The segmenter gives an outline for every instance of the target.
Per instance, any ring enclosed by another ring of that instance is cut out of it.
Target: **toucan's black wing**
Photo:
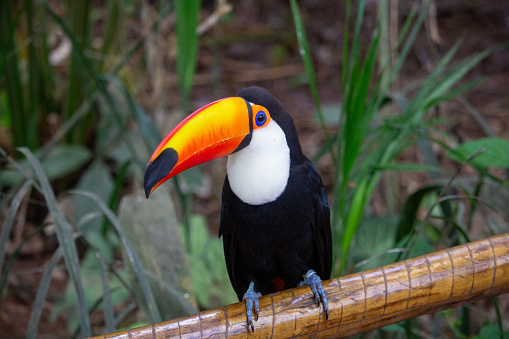
[[[221,212],[219,230],[219,237],[223,236],[223,244],[225,259],[226,264],[228,273],[231,283],[235,291],[237,292],[237,289],[234,272],[235,258],[236,247],[235,234],[235,229],[232,218],[229,215],[227,209],[225,205],[229,200],[229,194],[233,194],[229,185],[227,177],[226,178],[223,187],[221,203]]]
[[[321,272],[317,272],[323,281],[330,278],[332,263],[332,237],[330,223],[330,209],[326,192],[320,176],[314,165],[308,160],[305,165],[307,168],[309,180],[314,197],[313,198],[315,215],[314,222],[312,225],[313,240],[317,249],[320,262]]]

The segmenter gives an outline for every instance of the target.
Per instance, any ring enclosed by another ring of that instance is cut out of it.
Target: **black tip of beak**
[[[152,162],[149,162],[146,168],[144,176],[144,184],[145,194],[147,199],[151,193],[152,189],[162,180],[168,175],[178,161],[178,153],[172,148],[167,148],[160,153]]]

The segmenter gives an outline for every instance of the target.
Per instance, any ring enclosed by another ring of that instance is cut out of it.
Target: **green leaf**
[[[478,336],[474,337],[477,339],[484,339],[501,338],[499,328],[497,324],[488,324],[484,326],[483,326],[480,331]],[[509,339],[509,331],[503,331],[502,339]]]
[[[400,333],[402,336],[405,332],[405,330],[402,324],[400,323],[396,323],[398,324],[393,324],[383,327],[381,330],[385,332],[396,333]]]
[[[211,236],[207,227],[205,219],[201,216],[196,215],[192,215],[190,219],[190,234],[192,234],[189,253],[189,262],[192,278],[194,291],[197,301],[201,307],[207,309],[233,303],[238,301],[235,293],[229,280],[225,260],[222,240],[214,236]],[[182,225],[181,230],[183,243],[186,243],[185,233]]]
[[[64,177],[75,171],[85,164],[91,159],[92,155],[91,151],[85,147],[78,145],[58,145],[51,150],[41,162],[42,168],[45,175],[49,181]],[[6,170],[0,171],[0,186],[12,186],[19,185],[25,178],[19,170],[16,170],[12,167],[8,167]],[[17,163],[26,171],[30,166],[28,160],[22,160]]]
[[[187,114],[189,97],[193,82],[193,78],[195,73],[198,45],[198,37],[197,33],[198,21],[198,16],[201,5],[201,0],[176,0],[175,4],[177,47],[177,59],[176,61],[179,85],[183,101],[184,114]]]
[[[460,162],[464,162],[477,152],[483,152],[471,160],[471,162],[474,166],[485,169],[488,168],[509,168],[509,141],[495,137],[493,138],[484,138],[464,143],[459,146],[453,151],[448,152],[447,156],[453,160]]]
[[[439,194],[443,187],[442,185],[432,185],[430,186],[426,186],[417,190],[417,191],[410,195],[405,202],[403,209],[401,213],[401,217],[397,229],[396,236],[394,242],[397,243],[401,241],[405,237],[412,233],[416,224],[417,213],[425,196],[429,194]]]

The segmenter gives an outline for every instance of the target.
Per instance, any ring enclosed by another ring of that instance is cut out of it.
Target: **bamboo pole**
[[[323,308],[317,308],[309,287],[300,287],[265,296],[260,299],[260,317],[255,323],[255,332],[251,333],[247,328],[245,306],[242,302],[161,323],[101,336],[94,338],[166,338],[170,337],[189,338],[220,338],[269,337],[277,338],[300,337],[344,337],[379,328],[414,317],[456,307],[476,301],[509,292],[509,233],[489,238],[366,271],[323,282],[329,303],[329,319],[325,320]]]

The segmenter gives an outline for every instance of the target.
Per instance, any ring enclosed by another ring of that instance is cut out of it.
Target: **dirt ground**
[[[215,99],[233,95],[241,88],[255,84],[267,88],[283,103],[294,118],[305,153],[311,158],[325,142],[323,132],[313,114],[315,107],[309,90],[302,80],[304,71],[298,51],[290,9],[288,1],[248,1],[233,1],[233,14],[230,21],[216,25],[202,37],[198,65],[198,72],[192,94],[191,108],[198,108]],[[429,73],[432,66],[459,38],[464,39],[455,59],[466,57],[496,44],[509,41],[509,2],[501,0],[479,1],[442,0],[437,2],[436,22],[429,22],[421,33],[400,75],[396,89],[401,89]],[[299,2],[302,11],[313,56],[322,104],[339,104],[341,100],[341,72],[345,9],[343,1],[306,0]],[[30,313],[44,265],[48,262],[55,248],[55,240],[37,235],[25,245],[14,263],[9,276],[7,294],[0,306],[0,338],[20,338],[25,336]],[[509,140],[509,51],[506,50],[489,56],[466,77],[465,81],[482,77],[486,79],[464,97],[479,111],[498,136]],[[448,120],[443,130],[460,142],[486,136],[461,102],[453,101],[442,105],[436,114]],[[206,165],[212,183],[206,192],[196,197],[193,211],[206,215],[212,232],[218,230],[220,189],[224,176],[224,160]],[[51,285],[38,331],[40,338],[64,338],[69,336],[63,316],[52,323],[49,318],[50,311],[63,292],[67,281],[66,273],[57,270]],[[363,26],[364,42],[367,43],[376,23],[376,1],[368,1],[368,15]],[[179,107],[178,87],[171,82],[164,93],[164,105],[169,110]],[[332,168],[330,159],[323,157],[317,166],[329,191],[332,187]],[[34,231],[39,225],[34,223],[29,212],[20,234],[13,236],[8,253],[12,253],[16,240]],[[140,91],[139,100],[151,114],[155,109],[149,80],[144,80],[146,93]],[[411,188],[428,179],[420,175],[406,177],[401,184],[402,200]],[[413,4],[421,1],[399,1],[400,26]],[[203,19],[214,9],[211,1],[204,1]],[[432,41],[430,31],[438,27],[438,40]],[[166,67],[168,79],[174,77],[171,65]],[[410,159],[419,156],[407,152],[404,156]]]

